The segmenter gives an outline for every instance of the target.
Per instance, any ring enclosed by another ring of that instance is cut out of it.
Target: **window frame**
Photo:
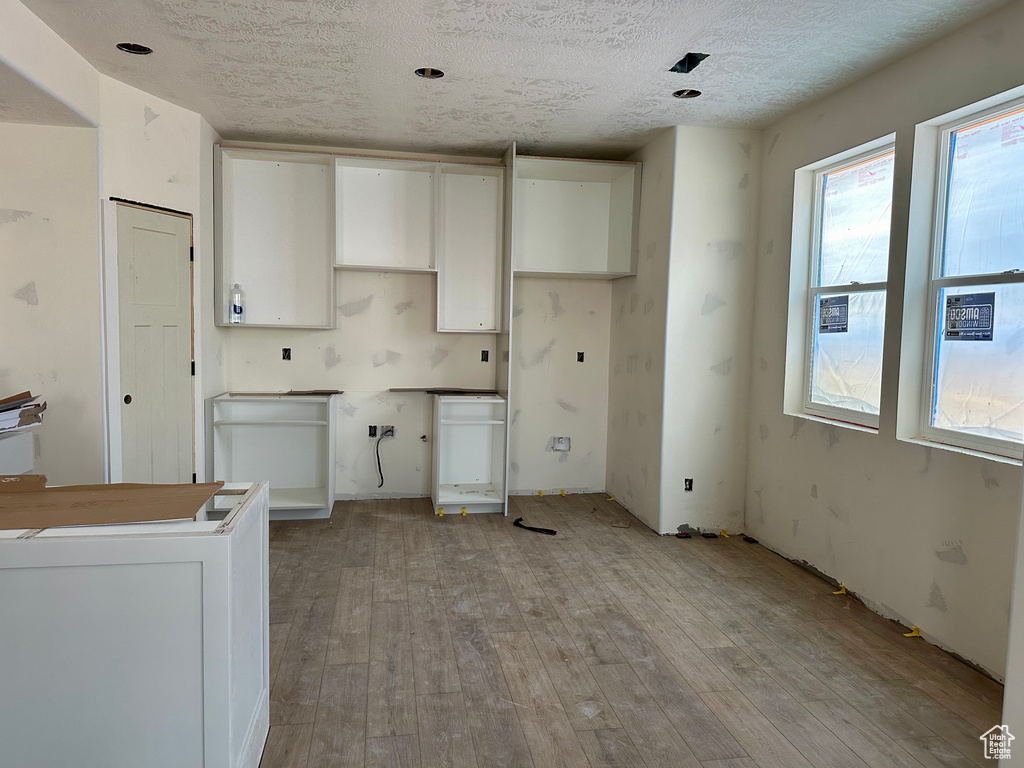
[[[813,187],[809,268],[806,278],[807,297],[803,371],[803,399],[802,408],[805,414],[815,417],[849,424],[877,431],[879,424],[879,414],[827,405],[813,401],[814,345],[817,334],[817,314],[820,297],[824,295],[882,292],[885,296],[888,312],[888,280],[866,283],[855,282],[833,285],[819,285],[820,275],[822,235],[822,223],[824,212],[824,181],[828,174],[858,166],[890,154],[895,157],[895,139],[878,145],[815,169],[813,173]],[[891,228],[892,202],[890,202],[890,255],[891,251]]]
[[[965,450],[1020,460],[1024,457],[1024,443],[977,435],[932,425],[936,394],[942,314],[940,303],[942,290],[949,288],[979,287],[1010,284],[1024,284],[1024,270],[943,277],[943,267],[952,163],[952,136],[958,130],[1019,111],[1024,107],[1024,98],[1016,99],[976,111],[938,126],[938,152],[932,218],[931,250],[929,254],[924,369],[922,373],[919,431],[923,440]]]

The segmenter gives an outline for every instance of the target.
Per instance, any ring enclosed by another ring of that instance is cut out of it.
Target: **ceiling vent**
[[[438,79],[444,77],[445,72],[436,68],[427,67],[423,68],[419,68],[415,70],[415,74],[420,77],[427,79]]]
[[[682,99],[692,99],[701,96],[702,92],[694,89],[683,89],[676,91],[672,94],[675,98]]]
[[[691,52],[686,54],[683,58],[673,65],[669,71],[679,73],[690,73],[704,60],[709,57],[709,54],[701,53]]]

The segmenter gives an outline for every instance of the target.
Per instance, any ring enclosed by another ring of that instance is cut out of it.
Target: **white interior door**
[[[191,219],[118,204],[117,227],[118,314],[121,400],[122,478],[123,482],[156,483],[188,483],[192,476],[193,409],[192,402],[191,271],[190,267]]]

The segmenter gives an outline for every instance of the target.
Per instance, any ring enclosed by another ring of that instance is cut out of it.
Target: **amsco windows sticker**
[[[993,337],[995,292],[963,294],[946,297],[944,335],[946,340],[991,341]]]
[[[849,295],[821,297],[819,301],[819,333],[846,333],[848,329],[848,315]]]

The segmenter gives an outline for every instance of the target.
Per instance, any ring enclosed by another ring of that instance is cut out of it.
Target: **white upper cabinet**
[[[437,207],[438,238],[437,261],[438,274],[437,331],[497,333],[500,329],[500,306],[503,229],[503,167],[444,164],[440,166]]]
[[[337,230],[336,266],[340,268],[385,271],[423,272],[435,270],[435,195],[437,164],[433,162],[340,157],[335,159]]]
[[[640,186],[640,163],[634,163],[518,157],[516,161],[515,236],[514,271],[521,275],[612,278],[635,274]]]
[[[229,297],[233,284],[239,284],[245,295],[244,325],[313,328],[333,328],[334,188],[332,157],[314,154],[217,148],[218,183],[216,226],[219,235],[216,265],[218,293],[217,325],[229,324]]]

